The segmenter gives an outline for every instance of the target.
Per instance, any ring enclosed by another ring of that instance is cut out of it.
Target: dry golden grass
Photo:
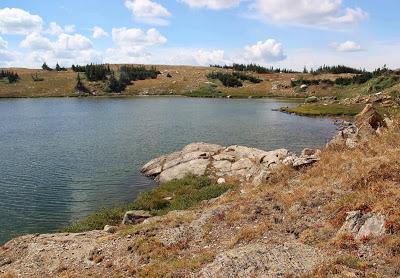
[[[162,74],[156,79],[137,81],[132,85],[127,87],[124,93],[125,96],[130,96],[143,94],[162,95],[182,95],[208,86],[212,83],[216,85],[216,90],[221,92],[220,96],[245,97],[305,97],[304,93],[299,93],[289,86],[292,78],[317,79],[329,79],[333,80],[341,75],[324,74],[316,76],[310,74],[294,73],[280,73],[264,74],[250,73],[263,81],[257,84],[253,84],[245,81],[242,88],[226,88],[216,80],[207,80],[206,75],[213,71],[220,71],[231,72],[232,70],[221,69],[206,67],[181,66],[155,65]],[[15,84],[8,84],[5,82],[0,82],[0,97],[55,97],[76,96],[74,89],[77,74],[71,70],[60,72],[53,71],[51,72],[35,69],[13,68],[9,70],[16,71],[20,76],[20,81]],[[332,87],[326,88],[323,86],[315,86],[306,94],[322,96],[336,94],[340,91],[345,96],[348,88],[339,88]],[[105,95],[110,95],[102,92],[104,85],[100,82],[90,82],[84,81],[85,85],[100,94]],[[44,78],[44,81],[34,82],[31,76],[37,73],[39,77]],[[110,65],[114,71],[118,71],[119,65]],[[280,84],[279,90],[273,90],[273,84]],[[85,74],[80,74],[83,79]],[[168,73],[173,77],[167,77]]]
[[[237,234],[233,237],[230,243],[230,247],[232,247],[240,243],[247,243],[255,239],[262,237],[262,235],[270,229],[271,225],[271,224],[268,220],[264,220],[263,222],[247,226],[241,228]]]

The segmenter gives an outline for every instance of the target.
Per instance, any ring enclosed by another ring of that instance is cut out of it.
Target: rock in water
[[[140,210],[137,210],[133,211],[129,211],[125,213],[122,223],[124,225],[137,224],[141,223],[145,220],[151,217],[151,214],[147,211]]]

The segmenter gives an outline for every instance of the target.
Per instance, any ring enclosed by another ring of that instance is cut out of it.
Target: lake
[[[171,97],[142,97],[144,98],[98,99],[59,98],[55,99],[0,99],[0,244],[15,236],[27,233],[42,233],[56,231],[75,219],[79,218],[101,207],[119,204],[130,201],[140,192],[154,186],[154,182],[140,175],[140,167],[151,159],[163,154],[178,150],[187,144],[201,141],[226,145],[238,144],[267,150],[285,148],[298,152],[307,147],[323,147],[337,130],[331,119],[299,117],[271,110],[287,104],[281,101],[264,99],[202,99]]]

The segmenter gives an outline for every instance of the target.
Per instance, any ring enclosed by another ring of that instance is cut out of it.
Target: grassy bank
[[[354,116],[363,110],[364,105],[347,105],[347,106],[339,104],[326,104],[328,105],[320,104],[305,104],[294,107],[283,107],[279,110],[286,113],[293,113],[298,115],[307,116]]]
[[[205,177],[188,176],[182,179],[161,184],[159,187],[141,193],[132,203],[112,208],[104,208],[87,216],[86,218],[77,221],[64,228],[63,231],[68,232],[81,232],[93,230],[103,229],[105,225],[116,225],[120,224],[125,212],[129,210],[144,210],[149,211],[153,215],[164,215],[173,210],[184,210],[195,206],[204,200],[208,200],[219,196],[234,187],[227,184],[219,185],[214,181]]]

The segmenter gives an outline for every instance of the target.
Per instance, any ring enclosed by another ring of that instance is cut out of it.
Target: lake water
[[[138,193],[155,185],[152,181],[140,175],[140,167],[149,160],[163,154],[178,150],[187,144],[200,141],[225,145],[238,144],[269,150],[283,147],[297,152],[306,147],[321,147],[334,135],[335,127],[332,120],[326,119],[300,117],[272,111],[286,103],[269,100],[200,99],[155,97],[151,98],[108,99],[32,99],[0,100],[0,244],[17,235],[28,233],[41,233],[55,231],[71,221],[99,208],[132,200]]]

